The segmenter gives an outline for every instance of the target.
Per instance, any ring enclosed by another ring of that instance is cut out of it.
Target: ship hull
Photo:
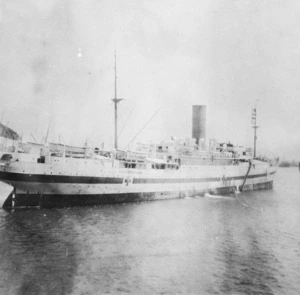
[[[76,168],[69,165],[70,169],[58,172],[59,166],[38,164],[28,167],[28,164],[23,167],[18,164],[14,167],[1,167],[0,174],[0,179],[14,187],[13,191],[1,206],[6,208],[23,207],[39,207],[43,208],[105,204],[114,203],[137,202],[200,196],[207,192],[211,194],[227,194],[243,187],[243,190],[270,189],[273,185],[273,178],[277,167],[270,167],[265,164],[254,166],[246,179],[248,164],[233,166],[203,166],[196,169],[185,169],[173,171],[151,171],[132,169],[119,169],[113,168],[101,169],[90,163],[86,162],[86,166],[79,168],[74,161]],[[31,173],[26,172],[29,168]]]
[[[237,187],[233,186],[226,187],[219,187],[212,189],[177,191],[137,193],[102,194],[75,194],[39,194],[19,193],[15,189],[8,197],[3,205],[4,208],[32,207],[47,208],[62,207],[83,206],[124,203],[148,201],[173,199],[200,196],[202,196],[206,193],[224,195],[232,193],[236,191]],[[256,190],[271,189],[273,186],[273,181],[268,181],[266,182],[252,184],[248,184],[243,187],[243,191]]]

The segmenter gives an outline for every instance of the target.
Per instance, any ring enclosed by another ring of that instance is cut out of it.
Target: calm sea
[[[237,197],[213,198],[209,196],[185,199],[92,207],[40,210],[21,210],[11,213],[0,210],[0,294],[189,294],[299,294],[300,290],[300,172],[295,168],[280,168],[277,174],[273,190],[243,193]]]

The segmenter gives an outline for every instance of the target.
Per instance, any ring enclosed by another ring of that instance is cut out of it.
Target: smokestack
[[[199,144],[200,139],[203,139],[205,143],[206,139],[206,106],[204,105],[193,105],[192,125],[192,138],[194,138],[196,139],[196,143]]]

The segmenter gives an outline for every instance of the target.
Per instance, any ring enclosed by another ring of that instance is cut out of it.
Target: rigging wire
[[[155,114],[151,116],[141,129],[131,140],[127,145],[127,146],[134,141],[137,137],[147,126],[159,112],[161,108],[161,106],[155,113]]]
[[[130,118],[134,112],[136,108],[132,109],[131,113],[130,113],[122,127],[118,134],[118,136],[120,136],[124,130],[126,126],[129,121]]]

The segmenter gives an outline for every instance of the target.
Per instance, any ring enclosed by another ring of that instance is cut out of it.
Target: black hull
[[[84,206],[88,206],[106,204],[112,204],[132,202],[152,201],[157,200],[182,198],[187,197],[201,196],[205,193],[224,195],[234,192],[236,187],[231,186],[229,187],[224,187],[216,188],[212,190],[190,191],[161,192],[139,193],[110,194],[88,195],[56,195],[48,194],[50,195],[32,194],[21,194],[13,192],[8,197],[3,205],[3,208],[10,209],[24,207],[31,207],[48,208],[61,207]],[[273,187],[273,181],[272,181],[262,183],[246,185],[244,186],[243,191],[269,189]]]

